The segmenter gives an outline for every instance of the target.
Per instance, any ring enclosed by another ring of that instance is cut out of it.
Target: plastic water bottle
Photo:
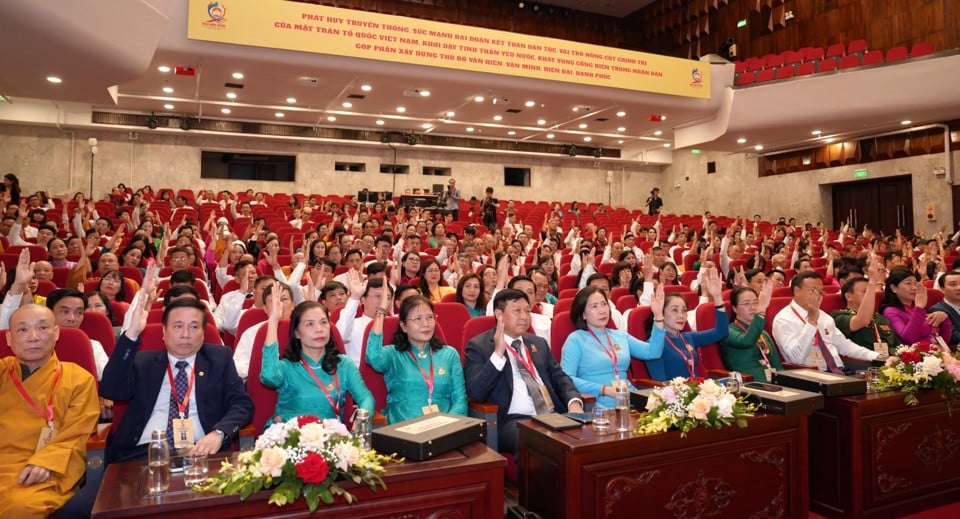
[[[363,447],[368,449],[371,448],[371,419],[367,410],[358,408],[355,413],[352,431],[353,435],[361,440]]]
[[[630,394],[626,384],[616,386],[615,409],[615,424],[618,432],[630,432],[630,405],[629,398]]]
[[[162,430],[154,430],[151,435],[151,440],[148,451],[147,489],[150,494],[160,494],[168,490],[170,481],[170,454],[166,431]]]

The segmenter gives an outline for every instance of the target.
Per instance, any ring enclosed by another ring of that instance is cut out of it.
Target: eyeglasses
[[[407,322],[411,322],[420,325],[418,324],[430,323],[435,322],[436,316],[432,314],[422,315],[412,318],[408,319]]]
[[[441,272],[440,269],[434,268],[429,268],[431,269],[427,269],[423,272],[431,274],[436,274]]]
[[[189,261],[187,257],[173,257],[172,259],[171,257],[171,262],[177,263],[181,263]]]
[[[810,294],[813,295],[823,296],[826,293],[823,289],[813,287],[802,289],[804,290]]]

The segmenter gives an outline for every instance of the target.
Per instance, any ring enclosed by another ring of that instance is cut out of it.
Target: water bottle
[[[630,432],[630,403],[629,398],[630,394],[627,386],[624,384],[616,386],[615,407],[615,412],[616,428],[618,432]]]
[[[361,440],[362,446],[367,449],[371,448],[371,428],[369,412],[368,410],[358,408],[355,413],[352,431],[353,435]]]
[[[170,454],[166,431],[162,430],[153,430],[151,436],[151,440],[148,450],[147,488],[150,494],[160,494],[167,491],[170,483]]]

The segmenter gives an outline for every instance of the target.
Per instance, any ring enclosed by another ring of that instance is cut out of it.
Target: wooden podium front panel
[[[751,420],[748,428],[696,429],[683,439],[676,433],[642,436],[614,434],[598,437],[588,428],[559,432],[550,431],[530,421],[520,424],[520,502],[530,510],[547,517],[637,517],[638,513],[645,517],[807,517],[806,416],[763,416]]]
[[[828,398],[824,409],[813,414],[810,419],[811,506],[816,512],[832,517],[856,518],[863,517],[894,517],[960,500],[957,490],[960,482],[960,418],[951,418],[938,390],[919,394],[920,404],[914,407],[903,404],[903,393],[889,392],[853,397]]]
[[[388,488],[374,493],[367,487],[342,482],[343,487],[358,498],[351,506],[339,499],[332,505],[322,505],[311,515],[302,498],[294,504],[280,508],[267,502],[272,491],[259,492],[242,502],[239,497],[195,493],[184,488],[182,475],[173,475],[169,492],[158,497],[143,496],[141,485],[144,462],[121,463],[108,466],[93,512],[95,518],[164,518],[190,513],[222,518],[263,517],[327,517],[346,518],[449,517],[485,519],[502,515],[504,498],[503,471],[506,463],[503,457],[478,442],[427,461],[389,466],[385,480]]]

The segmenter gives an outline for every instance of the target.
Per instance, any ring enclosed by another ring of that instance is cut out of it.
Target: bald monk
[[[53,351],[60,333],[51,310],[29,303],[13,312],[6,338],[14,356],[0,359],[0,490],[0,518],[45,517],[55,512],[75,493],[86,468],[85,457],[86,441],[95,427],[100,413],[95,378],[77,364],[59,361]]]

